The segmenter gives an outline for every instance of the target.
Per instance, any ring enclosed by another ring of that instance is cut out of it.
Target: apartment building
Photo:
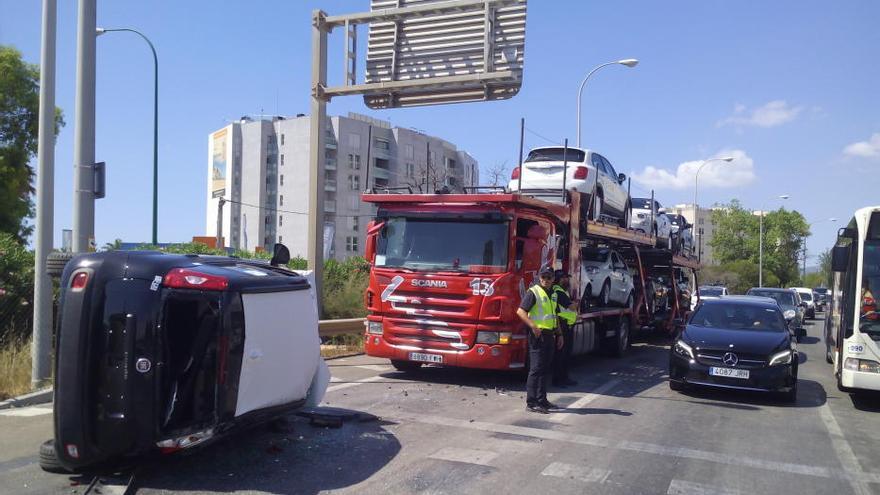
[[[290,247],[292,256],[305,256],[307,251],[307,214],[310,195],[309,180],[309,117],[300,114],[294,117],[244,117],[208,135],[208,164],[206,234],[213,236],[217,234],[219,197],[225,198],[221,223],[226,246],[249,250],[259,247],[270,250],[277,241]],[[453,192],[461,192],[465,186],[479,185],[479,168],[476,159],[446,140],[412,129],[394,127],[389,122],[354,113],[344,116],[328,117],[324,151],[319,173],[324,174],[324,215],[325,258],[345,259],[351,255],[363,255],[366,224],[375,212],[373,206],[360,201],[361,193],[372,188],[409,187],[415,191],[433,191],[444,186]]]
[[[695,253],[698,248],[701,252],[700,258],[703,265],[713,265],[716,261],[713,254],[713,250],[710,244],[713,238],[715,228],[711,218],[712,211],[716,208],[708,208],[698,207],[695,215],[693,204],[679,204],[667,209],[667,213],[679,214],[685,217],[688,222],[694,225],[693,231],[695,246]]]

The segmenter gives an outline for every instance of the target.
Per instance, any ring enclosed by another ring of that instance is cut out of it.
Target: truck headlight
[[[790,364],[792,360],[793,354],[792,350],[786,350],[773,355],[769,361],[769,366],[782,365],[786,364]]]
[[[481,344],[486,344],[490,345],[497,344],[506,344],[510,343],[512,334],[511,332],[501,332],[483,331],[479,331],[476,339],[476,343]]]
[[[880,365],[877,361],[854,358],[847,358],[844,363],[844,368],[851,371],[856,371],[874,373],[880,373]]]
[[[796,313],[794,310],[786,310],[783,314],[784,318],[788,320],[792,319],[795,317]]]
[[[693,349],[686,343],[682,340],[677,340],[673,348],[675,353],[682,357],[694,359]]]
[[[367,330],[369,334],[374,334],[379,335],[383,334],[383,325],[381,322],[369,321],[368,323]]]

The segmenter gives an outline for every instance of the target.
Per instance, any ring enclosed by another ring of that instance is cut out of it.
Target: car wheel
[[[406,361],[400,360],[391,360],[391,364],[397,371],[408,372],[415,371],[421,368],[422,364],[417,362]]]
[[[796,403],[797,397],[797,379],[789,391],[783,393],[783,398],[785,402],[792,403]]]
[[[59,461],[54,445],[54,438],[41,443],[39,450],[39,465],[44,471],[59,474],[68,474],[73,472],[65,467]]]
[[[624,210],[622,218],[619,220],[618,225],[622,228],[626,229],[628,227],[631,214],[631,206],[629,202],[627,202]]]
[[[579,308],[579,313],[587,313],[590,308],[590,303],[592,296],[592,289],[589,284],[584,291],[580,301]]]
[[[604,307],[608,307],[610,302],[610,281],[606,280],[603,284],[601,291],[599,295],[599,300],[600,304]]]
[[[592,220],[596,221],[600,221],[604,206],[604,202],[603,195],[601,191],[599,191],[596,196],[594,203],[592,215]]]

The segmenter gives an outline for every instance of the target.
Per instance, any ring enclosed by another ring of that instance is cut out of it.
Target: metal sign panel
[[[365,85],[381,88],[364,95],[366,106],[376,109],[435,104],[507,99],[517,94],[521,86],[525,43],[526,0],[495,0],[473,1],[449,0],[371,0],[371,11],[376,14],[396,9],[417,8],[423,12],[415,16],[406,16],[394,20],[370,23],[367,50]]]

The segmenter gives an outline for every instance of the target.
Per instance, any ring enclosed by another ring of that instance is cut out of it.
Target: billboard
[[[212,184],[211,189],[213,198],[225,196],[226,179],[227,159],[228,129],[223,129],[212,134],[213,143],[212,150]]]

